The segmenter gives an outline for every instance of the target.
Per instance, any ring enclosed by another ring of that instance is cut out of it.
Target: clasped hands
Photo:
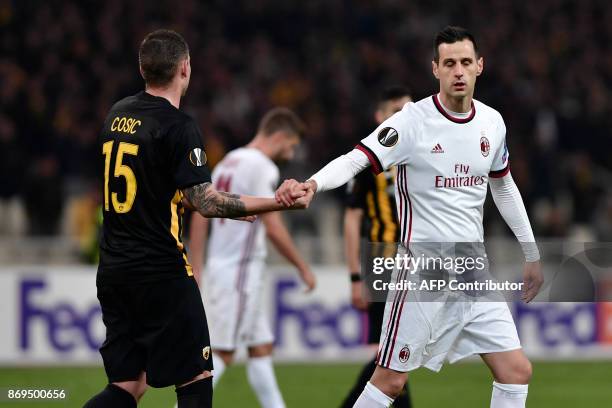
[[[294,179],[286,179],[276,191],[275,195],[276,201],[286,207],[297,209],[307,209],[309,206],[313,198],[317,188],[317,183],[313,180],[308,180],[305,182],[299,182]]]

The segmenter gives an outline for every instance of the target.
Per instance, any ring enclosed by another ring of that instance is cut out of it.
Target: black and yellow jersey
[[[139,94],[122,99],[111,108],[99,137],[100,173],[103,177],[103,222],[100,243],[100,259],[97,278],[99,283],[141,283],[193,274],[181,239],[183,207],[181,203],[182,189],[211,180],[202,143],[202,137],[197,125],[191,117],[177,109],[166,99],[141,92]]]
[[[364,215],[361,230],[361,237],[371,242],[381,242],[390,243],[397,242],[399,238],[399,227],[397,221],[397,217],[395,197],[395,167],[376,175],[366,169],[358,174],[348,185],[346,205],[351,208],[359,208],[364,211]]]

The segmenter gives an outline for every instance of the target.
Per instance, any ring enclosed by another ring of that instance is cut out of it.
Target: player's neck
[[[453,98],[446,94],[441,92],[437,95],[440,101],[444,108],[448,111],[459,113],[466,113],[471,111],[472,105],[472,96],[467,96],[459,98]]]
[[[273,150],[274,150],[270,145],[269,143],[262,139],[258,136],[256,136],[250,143],[246,145],[246,147],[251,148],[257,149],[263,153],[263,154],[271,159],[272,159],[273,155]]]
[[[180,105],[181,95],[181,91],[173,87],[163,88],[158,88],[154,87],[146,86],[144,91],[149,94],[154,96],[163,98],[169,101],[174,107],[178,109]]]

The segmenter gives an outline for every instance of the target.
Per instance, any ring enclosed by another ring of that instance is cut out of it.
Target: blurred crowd
[[[416,100],[433,94],[437,85],[431,74],[432,36],[448,23],[465,26],[476,35],[486,69],[477,86],[476,98],[500,110],[506,121],[513,174],[526,201],[537,236],[583,236],[612,241],[611,147],[612,111],[612,3],[606,0],[542,0],[524,3],[502,0],[450,2],[391,0],[289,0],[71,1],[0,0],[0,208],[10,207],[16,201],[24,210],[29,235],[55,235],[69,204],[76,214],[94,211],[97,198],[97,161],[100,155],[94,143],[105,115],[114,101],[139,91],[144,86],[138,72],[137,47],[146,33],[162,26],[180,31],[190,45],[193,73],[189,91],[182,107],[199,121],[212,165],[227,151],[251,139],[259,116],[274,105],[293,107],[305,120],[309,129],[299,161],[288,170],[292,175],[305,176],[335,156],[344,153],[373,129],[372,109],[382,87],[392,84],[408,85]]]

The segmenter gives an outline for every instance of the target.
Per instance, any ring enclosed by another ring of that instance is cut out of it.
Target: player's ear
[[[484,62],[483,57],[479,57],[477,61],[477,76],[481,75],[482,71],[483,73],[484,66]]]
[[[438,63],[436,61],[432,60],[432,70],[433,74],[437,80],[438,78],[439,80]]]
[[[187,56],[181,63],[181,67],[180,74],[181,72],[181,77],[188,77],[189,75],[190,65],[189,56]]]
[[[145,79],[143,70],[141,65],[139,65],[139,70],[142,78]]]
[[[377,123],[381,123],[385,120],[384,119],[383,113],[381,109],[377,109],[375,113],[375,119]]]

